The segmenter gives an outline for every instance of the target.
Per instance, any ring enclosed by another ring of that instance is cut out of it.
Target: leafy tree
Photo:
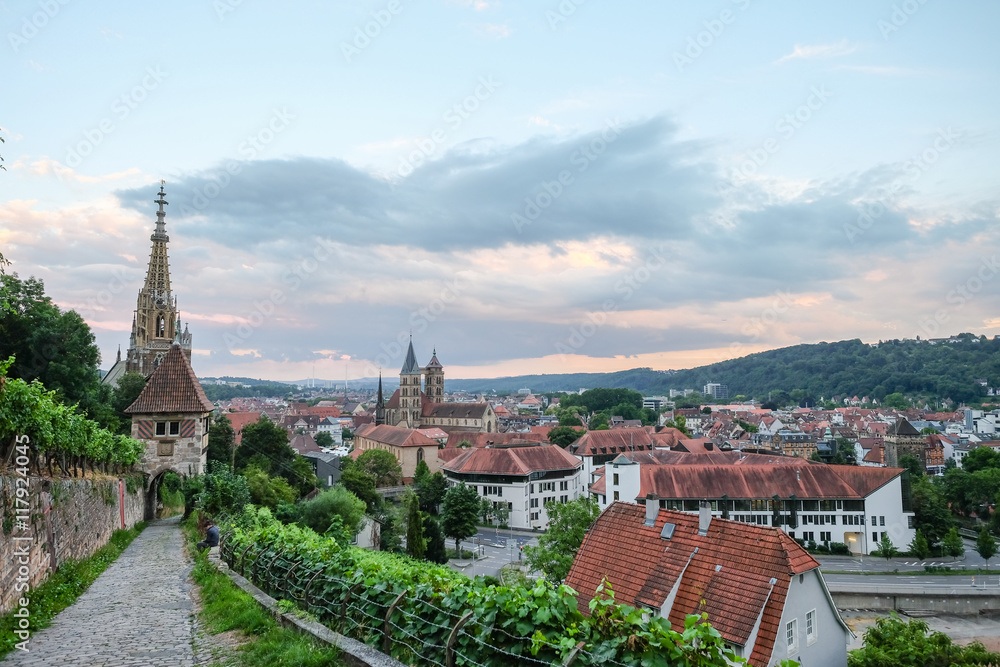
[[[412,496],[409,501],[408,505],[407,528],[407,552],[412,558],[423,559],[425,555],[427,546],[424,534],[424,521],[419,506],[419,501],[416,496]]]
[[[118,386],[112,392],[111,405],[119,417],[121,424],[120,432],[124,435],[128,435],[131,431],[131,415],[125,414],[124,410],[134,403],[146,384],[146,377],[141,373],[129,370],[118,379]]]
[[[391,452],[381,449],[372,449],[363,452],[356,460],[356,465],[372,476],[376,487],[398,486],[402,480],[402,470],[400,464]]]
[[[352,429],[345,427],[342,430],[342,438],[345,440],[352,440],[354,436]]]
[[[460,541],[477,533],[477,519],[479,514],[480,504],[479,496],[475,487],[467,486],[463,482],[456,486],[451,487],[445,494],[443,502],[442,519],[442,528],[446,536],[455,539],[456,551],[460,551]]]
[[[368,511],[373,513],[381,501],[381,497],[376,490],[373,476],[366,472],[349,459],[342,459],[342,471],[339,483],[364,502]]]
[[[550,430],[548,438],[550,443],[562,447],[567,446],[581,437],[586,431],[572,428],[568,426],[560,426]]]
[[[425,476],[422,482],[417,484],[417,493],[420,500],[421,509],[432,514],[437,514],[439,506],[443,503],[445,495],[448,489],[447,481],[441,472],[437,472],[432,475]]]
[[[545,506],[549,519],[549,528],[539,539],[538,547],[525,547],[525,558],[532,568],[542,572],[548,580],[560,584],[565,578],[589,528],[600,512],[596,499],[591,496],[584,496],[566,503],[547,502]]]
[[[921,477],[925,475],[925,469],[919,458],[911,454],[902,454],[899,458],[899,467],[909,471],[911,480]]]
[[[415,468],[414,477],[414,485],[418,487],[431,475],[429,467],[425,460],[419,460]]]
[[[908,548],[910,553],[921,561],[926,559],[930,553],[930,547],[927,540],[921,531],[917,530],[914,538]]]
[[[315,443],[321,448],[328,448],[332,447],[334,443],[333,437],[328,431],[319,431],[314,437]]]
[[[884,557],[887,561],[898,554],[898,549],[893,544],[888,534],[884,532],[880,541],[878,549],[871,554],[874,556]]]
[[[928,426],[921,429],[919,433],[926,435],[932,435],[940,433],[937,429]]]
[[[332,527],[336,529],[342,526],[345,532],[352,536],[358,533],[366,510],[365,504],[352,493],[342,486],[338,484],[322,492],[312,499],[303,503],[301,521],[305,525],[322,534],[326,534]],[[339,517],[339,521],[335,522],[335,517]]]
[[[894,613],[889,618],[881,617],[865,632],[863,648],[848,653],[848,667],[885,667],[890,665],[901,667],[925,667],[933,665],[995,665],[1000,663],[1000,654],[988,652],[978,641],[965,646],[954,645],[951,638],[940,632],[930,632],[927,622],[913,618],[906,624]]]
[[[609,430],[609,418],[607,413],[603,412],[599,412],[591,416],[589,423],[589,428],[592,430]]]
[[[945,536],[942,541],[942,547],[945,554],[956,559],[964,555],[965,552],[964,543],[958,532],[957,527],[953,526]]]
[[[204,476],[204,483],[199,502],[201,508],[211,516],[218,515],[221,511],[232,515],[238,514],[251,500],[248,482],[246,478],[231,471],[227,465],[218,463],[213,463],[208,465],[209,472]]]
[[[976,552],[985,560],[988,569],[988,560],[997,554],[997,543],[993,535],[989,532],[988,528],[984,526],[981,530],[976,543]]]
[[[100,355],[89,326],[76,311],[61,311],[45,293],[42,281],[32,277],[23,281],[15,273],[0,275],[0,355],[1,360],[13,355],[16,359],[7,372],[8,377],[29,381],[37,379],[50,391],[55,391],[58,400],[70,405],[76,404],[91,418],[113,431],[119,431],[119,420],[111,406],[111,388],[101,384],[98,366]]]
[[[298,490],[298,495],[303,496],[308,494],[319,486],[319,481],[315,474],[312,462],[304,456],[296,454],[290,466],[285,467],[278,473],[288,481],[288,483]]]
[[[909,401],[904,397],[902,393],[896,392],[886,395],[883,401],[883,406],[890,408],[901,410],[907,409],[910,405]]]
[[[208,461],[218,461],[228,465],[233,463],[235,454],[235,432],[229,420],[225,415],[220,413],[213,422],[209,431],[207,457]]]
[[[1000,468],[1000,453],[991,447],[977,447],[967,454],[962,461],[962,468],[969,473],[974,473],[981,470]]]
[[[248,425],[243,429],[241,444],[237,449],[235,455],[235,463],[237,471],[243,469],[253,459],[261,469],[270,474],[277,473],[290,466],[295,457],[296,453],[288,444],[288,435],[285,429],[273,423],[262,414],[257,422]]]
[[[427,545],[425,556],[426,560],[440,564],[447,563],[448,559],[444,533],[438,520],[434,517],[429,515],[425,515],[424,533]]]
[[[914,521],[916,527],[931,546],[936,545],[940,541],[953,525],[953,519],[946,502],[936,486],[924,476],[916,479],[912,484],[912,490]]]
[[[251,465],[244,469],[241,474],[246,478],[252,502],[257,505],[274,509],[281,503],[289,504],[294,503],[298,496],[296,489],[292,488],[284,478],[276,476],[272,477],[258,467]]]
[[[622,388],[597,388],[584,391],[580,394],[571,394],[561,399],[560,407],[583,406],[589,412],[605,411],[615,406],[626,404],[633,406],[637,409],[642,407],[642,393],[633,390]]]

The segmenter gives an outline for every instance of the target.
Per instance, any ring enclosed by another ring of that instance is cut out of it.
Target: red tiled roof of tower
[[[200,413],[213,411],[215,406],[207,397],[180,345],[174,344],[149,378],[144,388],[137,398],[124,412],[128,414]]]

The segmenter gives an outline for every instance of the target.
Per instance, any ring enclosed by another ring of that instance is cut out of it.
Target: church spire
[[[379,378],[375,416],[375,424],[380,425],[385,424],[385,405],[383,391],[381,369],[379,373]]]

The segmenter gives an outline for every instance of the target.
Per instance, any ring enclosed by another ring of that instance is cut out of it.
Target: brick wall
[[[43,582],[48,575],[52,551],[57,565],[67,560],[86,558],[108,542],[113,531],[122,527],[119,481],[114,478],[99,480],[56,480],[36,477],[29,480],[28,493],[30,516],[26,530],[19,530],[11,521],[15,517],[16,477],[0,475],[0,501],[3,507],[3,525],[0,534],[0,615],[12,609],[17,598],[25,593],[16,591],[22,558],[28,558],[28,583],[32,588]],[[143,519],[145,506],[144,491],[141,483],[132,492],[124,488],[125,527],[130,528]]]

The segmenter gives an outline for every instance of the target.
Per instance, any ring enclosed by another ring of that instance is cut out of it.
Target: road
[[[896,588],[903,590],[917,587],[924,590],[938,592],[946,592],[953,591],[957,594],[964,594],[974,589],[1000,593],[1000,575],[954,576],[930,575],[878,575],[824,574],[824,579],[832,590],[849,590],[861,592],[869,589],[890,590]]]
[[[521,556],[521,546],[538,546],[537,535],[527,532],[480,528],[476,535],[462,542],[463,549],[467,550],[474,545],[478,545],[481,556],[472,561],[450,561],[449,566],[471,577],[480,575],[497,577],[502,567],[511,562],[517,562]],[[508,548],[507,544],[511,538],[515,541],[514,548]],[[450,548],[454,546],[454,540],[447,540]]]

